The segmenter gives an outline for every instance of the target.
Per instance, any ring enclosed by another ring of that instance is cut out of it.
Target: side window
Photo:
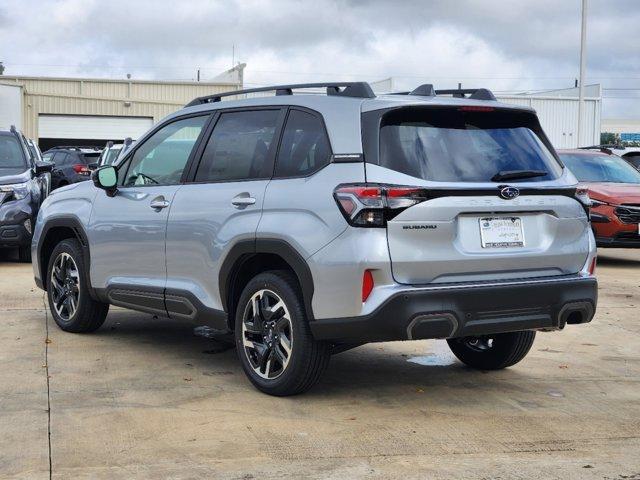
[[[272,167],[269,161],[270,146],[272,146],[280,110],[257,110],[255,111],[229,112],[221,114],[209,139],[195,177],[195,182],[218,181],[230,181],[250,179],[270,178]]]
[[[159,185],[174,185],[179,183],[184,169],[196,142],[209,116],[205,115],[175,121],[163,127],[142,143],[133,154],[122,182],[122,186]]]
[[[289,177],[306,176],[320,169],[329,163],[331,152],[329,142],[322,121],[318,116],[298,110],[291,110],[288,116],[275,168],[275,177]]]
[[[68,158],[68,154],[65,152],[56,152],[53,160],[55,164],[58,168],[66,166]]]

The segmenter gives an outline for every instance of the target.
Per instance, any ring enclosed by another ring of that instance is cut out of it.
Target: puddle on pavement
[[[430,352],[425,355],[419,356],[415,356],[407,358],[408,362],[414,363],[425,366],[448,366],[454,364],[455,360],[446,343],[437,341],[431,344]]]

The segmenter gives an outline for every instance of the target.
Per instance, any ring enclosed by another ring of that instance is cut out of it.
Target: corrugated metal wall
[[[24,93],[22,130],[30,138],[38,138],[38,118],[40,114],[94,115],[150,117],[156,122],[171,113],[181,108],[195,97],[242,88],[239,84],[227,83],[183,82],[166,82],[110,80],[21,77],[3,77],[3,83],[21,85]]]
[[[582,133],[579,143],[577,136],[578,98],[565,97],[553,97],[515,96],[499,96],[498,100],[503,102],[531,107],[536,110],[542,126],[555,148],[574,148],[581,146],[598,145],[600,141],[601,102],[599,98],[586,98],[582,115]]]

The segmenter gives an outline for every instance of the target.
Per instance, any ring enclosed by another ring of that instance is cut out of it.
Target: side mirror
[[[95,186],[106,191],[107,195],[114,196],[117,191],[117,170],[112,166],[103,166],[92,172],[91,177]]]
[[[53,170],[54,164],[49,162],[40,161],[36,161],[35,164],[35,171],[36,175],[38,175],[46,172],[50,172]]]

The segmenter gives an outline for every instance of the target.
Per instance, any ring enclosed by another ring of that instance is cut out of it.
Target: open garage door
[[[41,149],[45,150],[54,146],[65,145],[90,145],[103,146],[109,140],[119,142],[128,137],[137,139],[153,125],[153,119],[149,117],[88,116],[82,115],[44,115],[40,114],[38,123],[39,141]]]

